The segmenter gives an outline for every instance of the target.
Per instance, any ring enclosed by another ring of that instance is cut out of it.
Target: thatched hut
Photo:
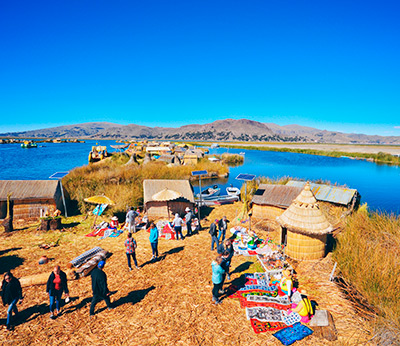
[[[295,198],[301,193],[302,189],[301,187],[296,187],[274,184],[260,184],[251,201],[253,218],[275,220],[277,216],[280,216],[290,205]]]
[[[0,219],[6,218],[7,202],[7,194],[11,192],[12,212],[14,220],[33,221],[37,221],[43,212],[48,211],[54,211],[59,208],[64,214],[64,208],[62,200],[61,185],[58,180],[0,180]],[[69,195],[65,194],[66,198]]]
[[[144,194],[144,203],[146,212],[149,217],[171,217],[176,213],[183,214],[186,207],[193,208],[194,206],[194,197],[193,188],[189,181],[190,180],[179,180],[158,179],[154,180],[143,180]]]
[[[318,203],[313,194],[310,188],[310,184],[308,182],[300,194],[283,214],[277,217],[277,221],[282,226],[281,238],[281,242],[286,244],[286,255],[294,259],[301,260],[312,260],[319,259],[324,257],[327,240],[327,234],[331,232],[333,228],[321,210]]]

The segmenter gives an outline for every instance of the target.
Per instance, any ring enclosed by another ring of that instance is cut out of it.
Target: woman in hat
[[[189,207],[186,207],[185,212],[186,210],[185,221],[187,228],[187,232],[186,236],[191,236],[192,234],[192,229],[191,224],[193,216],[193,215]]]

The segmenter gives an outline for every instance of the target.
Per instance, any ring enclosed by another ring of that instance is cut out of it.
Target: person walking
[[[211,251],[215,250],[214,249],[214,243],[218,248],[219,243],[217,235],[218,233],[217,227],[218,225],[218,221],[216,218],[215,222],[210,225],[210,228],[209,233],[211,236]]]
[[[124,244],[126,248],[126,253],[129,271],[133,270],[132,269],[131,264],[131,256],[133,260],[136,268],[139,269],[140,269],[137,263],[136,255],[135,251],[137,247],[137,245],[136,240],[132,237],[132,233],[128,232],[127,239],[126,239]]]
[[[151,260],[156,259],[157,259],[158,255],[158,230],[153,221],[150,225],[150,233],[149,240],[151,245],[152,251],[152,256]]]
[[[234,249],[232,243],[233,242],[229,239],[225,240],[225,251],[227,251],[229,255],[226,258],[226,269],[227,279],[230,280],[230,267],[232,258],[234,254]]]
[[[174,228],[176,235],[176,239],[179,240],[179,234],[180,236],[182,241],[184,238],[182,232],[183,219],[180,217],[178,213],[176,213],[175,216],[174,221],[173,219],[172,225]]]
[[[218,222],[219,235],[218,233],[218,240],[219,242],[223,242],[225,239],[226,232],[228,225],[229,221],[226,216],[222,216],[224,217]]]
[[[222,289],[223,281],[223,275],[224,271],[222,267],[221,266],[222,260],[221,256],[217,256],[216,260],[212,262],[212,277],[213,287],[212,292],[213,300],[216,305],[220,304],[221,302],[219,298],[219,293]]]
[[[90,311],[90,316],[94,316],[95,307],[98,302],[105,300],[107,306],[110,311],[112,309],[112,305],[109,297],[110,293],[107,283],[107,276],[103,269],[105,265],[105,261],[101,260],[95,268],[91,272],[92,287],[93,297],[91,302]]]
[[[191,236],[192,234],[192,229],[191,224],[193,216],[192,212],[189,207],[186,207],[185,212],[186,210],[185,221],[187,228],[187,232],[186,236]]]
[[[136,227],[135,220],[138,215],[139,217],[139,215],[134,209],[134,207],[131,207],[129,211],[127,212],[126,217],[125,226],[129,227],[128,228],[128,232],[131,233],[136,233]]]
[[[47,282],[46,291],[49,295],[50,303],[50,319],[54,319],[61,313],[60,306],[61,298],[64,291],[67,298],[69,296],[69,292],[67,282],[67,277],[65,272],[61,271],[60,266],[56,265],[53,270],[49,277]],[[55,304],[56,312],[54,315],[54,305]]]
[[[11,322],[12,312],[14,312],[16,318],[18,314],[17,302],[22,303],[23,298],[21,285],[18,279],[14,277],[12,273],[9,271],[5,273],[1,288],[1,294],[3,305],[9,305],[7,311],[7,315],[6,326],[7,330],[12,330]]]

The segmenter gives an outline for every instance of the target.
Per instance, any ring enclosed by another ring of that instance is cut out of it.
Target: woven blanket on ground
[[[290,345],[299,340],[301,340],[308,336],[312,334],[313,332],[311,329],[304,325],[300,323],[296,323],[291,327],[286,328],[279,331],[273,334],[274,338],[275,336],[284,346]]]
[[[240,304],[242,308],[249,307],[255,307],[259,306],[270,307],[280,310],[288,310],[291,306],[291,304],[287,297],[285,299],[281,299],[285,297],[278,297],[258,296],[249,294],[244,298],[240,298]]]
[[[248,320],[252,319],[256,319],[263,322],[283,322],[282,317],[283,319],[283,314],[281,310],[276,309],[268,307],[252,307],[250,308],[246,307],[246,316]]]
[[[99,247],[96,247],[92,249],[85,252],[77,257],[71,261],[70,262],[73,266],[77,268],[78,267],[87,261],[99,252],[103,250],[103,249]]]
[[[111,233],[109,237],[114,238],[115,238],[122,234],[124,232],[122,231],[113,231],[115,232]]]
[[[104,234],[100,239],[102,240],[108,237],[115,232],[114,231],[114,230],[109,228],[105,230],[104,229]]]
[[[269,280],[269,275],[267,273],[261,272],[256,272],[254,273],[247,273],[245,274],[245,278],[261,280]]]
[[[94,255],[94,256],[85,263],[79,267],[76,272],[79,276],[87,276],[94,267],[96,267],[99,261],[102,260],[106,259],[108,253],[106,250],[102,250]]]
[[[301,321],[301,316],[296,312],[291,312],[291,313],[287,315],[283,315],[282,321],[288,326],[295,325],[293,324],[297,323]]]
[[[271,296],[273,297],[277,296],[277,292],[276,287],[272,286],[263,286],[249,285],[241,288],[229,295],[229,298],[237,299],[238,298],[245,297],[250,294],[253,295],[267,296]]]
[[[252,278],[246,278],[245,286],[252,285],[265,286],[269,286],[269,280],[264,280]]]
[[[271,331],[275,331],[280,330],[287,327],[284,323],[280,322],[262,322],[256,319],[250,319],[251,325],[253,329],[256,334]]]

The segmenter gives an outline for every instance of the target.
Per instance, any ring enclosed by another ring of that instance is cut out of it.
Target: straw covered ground
[[[116,308],[108,312],[104,302],[97,304],[95,318],[89,319],[89,309],[91,297],[91,282],[89,277],[69,282],[70,295],[74,300],[62,308],[64,313],[55,320],[49,319],[48,300],[44,285],[23,288],[24,302],[19,306],[21,317],[13,332],[8,332],[5,328],[6,308],[0,310],[1,327],[0,334],[0,344],[39,345],[47,344],[83,345],[87,344],[102,345],[281,345],[270,333],[255,334],[237,300],[225,299],[220,306],[213,305],[211,299],[211,262],[216,256],[216,252],[210,252],[210,238],[207,229],[182,241],[159,239],[160,261],[150,263],[151,251],[147,232],[139,231],[135,236],[138,243],[137,256],[141,270],[128,271],[123,243],[126,235],[102,240],[83,235],[90,232],[91,218],[81,223],[83,216],[65,219],[66,232],[38,232],[35,227],[28,227],[10,234],[0,233],[0,273],[11,268],[17,277],[46,272],[50,273],[54,265],[58,262],[64,270],[69,261],[94,246],[99,246],[113,253],[105,267],[110,291],[118,291],[111,297]],[[357,345],[371,338],[367,322],[358,316],[336,285],[328,281],[333,262],[329,256],[321,261],[296,265],[300,287],[307,288],[311,299],[315,299],[321,308],[330,310],[334,318],[338,332],[338,341],[331,342],[312,336],[295,344],[299,346],[310,345]],[[254,272],[260,270],[260,266],[253,257],[235,256],[232,261],[231,282],[239,283],[245,272]],[[203,223],[203,227],[208,227],[211,220],[226,215],[233,223],[242,205],[238,203],[228,206],[221,206],[212,210]],[[43,251],[37,245],[58,241],[60,245]],[[51,260],[47,265],[38,266],[38,258],[46,254]],[[261,238],[267,234],[260,231]]]

